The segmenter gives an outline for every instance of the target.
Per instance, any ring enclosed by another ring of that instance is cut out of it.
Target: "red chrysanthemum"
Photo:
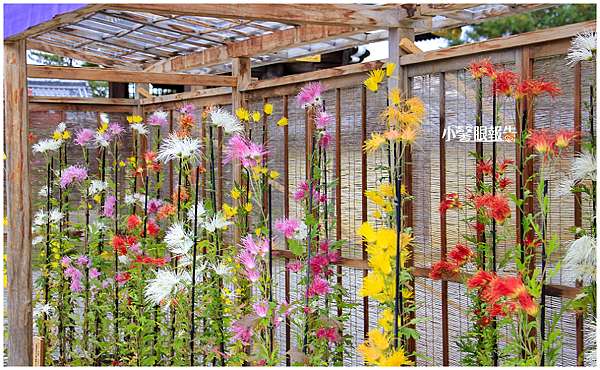
[[[498,186],[501,190],[505,190],[512,182],[512,180],[506,177],[503,177],[498,179]]]
[[[487,286],[496,278],[493,274],[483,270],[480,270],[472,276],[467,282],[467,286],[469,289],[482,288]]]
[[[508,200],[507,198],[500,194],[495,195],[489,194],[485,194],[483,195],[475,196],[474,201],[476,209],[484,209],[488,217],[492,218],[499,223],[503,223],[505,219],[509,217],[511,212]]]
[[[448,253],[448,257],[453,261],[454,261],[456,265],[461,266],[468,262],[474,254],[472,250],[467,246],[461,243],[457,243],[453,249]]]
[[[575,131],[571,130],[560,130],[560,131],[556,133],[554,140],[554,144],[557,148],[562,149],[566,148],[569,146],[573,139],[577,138],[577,134]]]
[[[166,264],[166,260],[163,258],[154,258],[147,256],[137,256],[135,262],[135,263],[148,264],[160,267],[164,266]]]
[[[535,97],[540,95],[546,93],[553,97],[558,96],[561,92],[560,88],[553,82],[548,82],[541,80],[535,80],[530,79],[522,81],[517,87],[516,90],[516,98],[531,97]]]
[[[135,229],[141,224],[141,220],[140,219],[137,215],[133,214],[129,216],[127,220],[127,227],[130,231]]]
[[[160,231],[160,227],[159,226],[154,220],[155,219],[149,219],[147,222],[146,228],[147,234],[154,237],[158,235]]]
[[[438,280],[450,276],[455,275],[458,271],[459,266],[455,263],[442,260],[432,266],[431,270],[429,275],[431,279]]]
[[[482,78],[483,76],[487,76],[493,79],[497,78],[496,77],[496,72],[492,63],[488,57],[479,61],[473,62],[469,65],[468,70],[470,71],[473,78],[478,79]]]
[[[484,160],[479,160],[481,161],[477,161],[476,169],[476,173],[479,175],[491,175],[493,170],[491,160],[486,161]]]
[[[538,310],[538,306],[531,295],[525,290],[524,290],[522,291],[521,291],[517,298],[518,302],[520,306],[527,314],[531,316],[535,316],[536,315]]]
[[[505,172],[509,165],[510,165],[514,164],[514,160],[510,159],[506,159],[502,161],[498,167],[498,171],[497,172],[502,174],[503,173]]]
[[[509,96],[513,93],[517,83],[518,79],[518,75],[513,72],[508,70],[504,70],[496,73],[496,77],[493,81],[493,91],[497,94],[501,94]]]
[[[524,291],[527,292],[525,287],[521,278],[516,276],[509,276],[496,279],[492,282],[491,287],[491,295],[490,299],[493,301],[497,301],[502,298],[505,297],[509,299],[513,299],[517,297]]]
[[[528,135],[526,143],[528,147],[533,149],[540,154],[543,154],[545,158],[554,153],[555,151],[555,136],[547,130],[531,130]]]
[[[439,210],[440,213],[445,213],[448,209],[457,208],[459,209],[462,208],[462,202],[460,202],[459,197],[457,193],[450,193],[448,194],[447,194],[445,199],[440,203]]]

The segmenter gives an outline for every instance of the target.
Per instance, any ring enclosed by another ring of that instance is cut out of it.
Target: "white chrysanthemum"
[[[596,239],[586,235],[585,235],[571,242],[569,246],[563,261],[563,267],[568,279],[572,281],[581,280],[585,283],[588,283],[594,279],[595,279],[596,269]]]
[[[66,123],[64,122],[59,122],[55,130],[55,132],[63,133],[66,129]]]
[[[202,202],[201,201],[197,203],[197,215],[198,219],[200,219],[205,215],[206,211]],[[192,222],[193,222],[195,214],[196,213],[195,206],[192,205],[188,210],[187,215],[188,220]]]
[[[32,151],[35,153],[43,153],[56,151],[61,147],[63,142],[62,140],[46,139],[42,139],[32,146]]]
[[[222,262],[216,265],[213,265],[213,269],[216,274],[223,277],[229,276],[231,272],[231,268],[226,264]]]
[[[300,222],[300,224],[298,228],[293,236],[293,239],[300,240],[305,240],[308,235],[308,229],[307,225],[303,222]]]
[[[201,145],[199,139],[188,137],[179,137],[175,134],[170,134],[168,138],[164,139],[161,144],[158,152],[157,159],[165,163],[177,159],[189,160],[193,163],[197,161],[200,157],[200,151]]]
[[[143,204],[144,202],[144,195],[139,193],[135,193],[133,194],[126,194],[124,200],[125,204],[129,205],[133,205],[135,203]]]
[[[130,261],[129,257],[126,255],[119,255],[118,257],[118,261],[119,263],[124,265],[128,265]]]
[[[185,273],[183,274],[177,273],[170,269],[161,269],[156,272],[155,278],[147,281],[147,285],[145,288],[144,294],[147,302],[157,305],[164,304],[165,309],[169,307],[172,296],[179,290],[185,287],[185,283],[191,279]]]
[[[214,125],[218,127],[222,127],[225,133],[230,134],[244,131],[243,130],[243,127],[236,117],[229,112],[221,108],[215,108],[210,111],[211,120]]]
[[[33,225],[36,226],[41,226],[46,224],[46,211],[42,210],[38,210],[34,216],[33,219]]]
[[[48,315],[46,316],[51,316],[54,312],[54,308],[49,304],[43,304],[39,303],[34,307],[33,312],[33,317],[36,318],[44,314]]]
[[[596,176],[596,160],[595,156],[591,153],[586,151],[587,152],[583,152],[573,160],[571,170],[573,177],[576,181],[587,180],[595,180]]]
[[[206,222],[203,225],[206,230],[210,232],[213,232],[218,229],[223,229],[232,224],[230,223],[232,222],[227,221],[223,214],[221,212],[217,212],[217,214],[212,218]]]
[[[89,186],[88,191],[91,196],[93,196],[107,189],[108,187],[108,183],[100,180],[92,180]]]
[[[96,132],[94,136],[94,143],[99,146],[102,147],[108,147],[110,143],[108,139],[107,140],[107,135],[97,132]]]
[[[32,241],[32,245],[36,245],[42,243],[44,241],[44,237],[42,236],[36,236]]]
[[[187,254],[193,245],[193,241],[192,237],[189,233],[185,231],[183,224],[179,223],[174,223],[168,230],[165,236],[164,241],[166,243],[169,250],[176,255],[183,255]]]
[[[592,31],[587,31],[577,35],[572,41],[566,58],[568,62],[568,65],[572,65],[578,62],[583,61],[592,61],[596,52],[597,46],[596,33]]]
[[[54,223],[58,222],[63,219],[64,215],[58,208],[55,208],[50,211],[49,220],[50,218],[50,223]]]
[[[584,341],[586,344],[584,354],[584,365],[590,367],[595,367],[597,362],[596,347],[597,340],[596,325],[596,318],[592,315],[590,315],[590,321],[584,335]]]
[[[148,134],[148,130],[145,124],[141,123],[130,124],[131,129],[135,131],[140,135],[146,135]]]
[[[568,176],[563,177],[560,179],[558,184],[555,189],[555,194],[560,197],[565,196],[571,194],[571,191],[576,182],[570,175],[566,175]]]

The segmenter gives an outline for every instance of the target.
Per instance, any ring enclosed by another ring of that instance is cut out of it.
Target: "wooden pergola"
[[[396,5],[272,4],[246,4],[242,7],[234,4],[93,4],[59,16],[5,39],[4,101],[5,105],[5,137],[7,157],[8,233],[8,364],[13,365],[32,365],[32,342],[31,199],[28,138],[29,104],[49,102],[75,103],[73,98],[27,97],[27,78],[48,78],[145,83],[164,83],[204,87],[190,94],[230,93],[233,110],[242,105],[243,93],[250,84],[259,84],[265,81],[252,82],[250,71],[252,67],[277,63],[383,40],[389,40],[389,60],[399,66],[391,83],[406,91],[407,80],[403,66],[412,62],[399,60],[410,48],[415,36],[480,22],[494,18],[545,8],[552,4],[401,4]],[[26,50],[37,50],[96,64],[99,68],[56,67],[27,65]],[[111,99],[96,98],[85,100],[87,104],[123,106],[138,105],[141,99]],[[179,98],[166,96],[158,98],[147,97],[148,103],[154,104]],[[414,63],[419,62],[420,55],[410,55]]]

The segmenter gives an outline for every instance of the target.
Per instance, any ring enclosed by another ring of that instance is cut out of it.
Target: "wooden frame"
[[[220,104],[227,100],[236,108],[244,105],[245,100],[281,95],[294,94],[300,84],[315,80],[323,80],[326,89],[338,89],[355,85],[362,80],[364,72],[382,65],[381,61],[347,66],[264,81],[250,82],[251,57],[334,38],[348,36],[377,28],[406,27],[406,21],[422,24],[425,30],[432,29],[431,16],[448,15],[447,26],[476,21],[464,11],[470,4],[415,6],[386,5],[382,6],[316,4],[297,5],[247,4],[243,9],[233,4],[132,4],[95,4],[57,17],[5,40],[5,74],[6,130],[8,161],[8,265],[8,343],[9,365],[32,365],[31,210],[31,193],[29,177],[28,110],[100,110],[108,112],[131,112],[138,107],[143,111],[164,104],[175,105],[184,101],[202,100],[203,105]],[[275,21],[294,28],[276,30],[257,23],[254,27],[266,27],[263,34],[225,45],[222,41],[205,41],[209,45],[220,44],[190,55],[180,55],[181,49],[169,45],[179,42],[197,43],[189,34],[209,40],[206,35],[197,35],[193,28],[180,27],[177,31],[181,36],[163,43],[139,47],[119,34],[102,37],[73,28],[74,32],[66,33],[67,26],[80,22],[98,12],[107,10],[173,15],[186,15]],[[501,51],[506,58],[517,55],[516,48],[528,45],[529,58],[563,52],[568,45],[565,40],[586,29],[594,28],[597,24],[593,21],[436,51],[402,56],[390,53],[392,60],[397,61],[404,79],[416,71],[442,63],[448,71],[459,61]],[[42,97],[27,97],[27,77],[96,80],[117,82],[160,83],[221,87],[164,97],[140,99],[81,99]],[[25,54],[27,47],[99,64],[127,69],[103,69],[33,66],[27,67]],[[176,73],[174,71],[222,63],[232,62],[233,76],[200,75]],[[580,290],[576,287],[548,285],[545,292],[549,295],[573,298]],[[343,258],[338,265],[365,270],[369,269],[366,260]],[[65,45],[46,43],[37,37],[53,32],[68,39]],[[91,47],[96,42],[124,52],[118,55],[103,54]],[[414,268],[415,277],[428,277],[429,268]],[[275,253],[282,258],[292,258],[287,250],[279,250]],[[392,33],[391,39],[399,41],[398,34]]]
[[[118,82],[150,83],[181,85],[214,86],[220,86],[235,87],[237,84],[237,78],[229,76],[203,75],[179,73],[172,73],[123,70],[100,68],[82,68],[66,67],[44,66],[29,66],[27,73],[27,77],[32,78],[53,78],[58,79],[81,80]]]

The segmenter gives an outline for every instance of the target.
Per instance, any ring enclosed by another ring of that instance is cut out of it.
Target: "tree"
[[[450,46],[457,45],[469,42],[475,42],[493,38],[511,35],[586,21],[596,19],[596,4],[566,4],[558,6],[487,21],[475,25],[469,26],[461,38],[461,33],[454,30],[443,31],[435,34],[448,39]]]

